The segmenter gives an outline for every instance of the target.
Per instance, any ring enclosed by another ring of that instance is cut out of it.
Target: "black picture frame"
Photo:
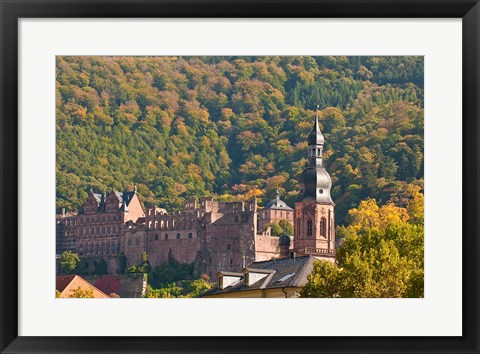
[[[0,153],[1,159],[0,182],[0,353],[132,353],[201,352],[222,353],[299,352],[363,353],[384,352],[479,353],[479,295],[478,291],[479,263],[478,171],[479,131],[479,32],[480,5],[477,0],[300,0],[271,1],[267,0],[116,0],[109,1],[74,0],[30,0],[24,1],[0,0],[1,22],[1,107],[0,126],[1,138]],[[462,18],[463,94],[463,155],[462,218],[463,256],[462,260],[463,274],[463,335],[458,337],[245,337],[18,337],[18,265],[18,147],[18,18],[95,18],[128,17],[144,18],[163,17],[278,17],[289,18],[293,17],[402,18]]]

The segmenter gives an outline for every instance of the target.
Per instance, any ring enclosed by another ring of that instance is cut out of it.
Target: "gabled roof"
[[[110,297],[90,283],[81,277],[77,275],[68,275],[64,276],[60,276],[56,277],[56,290],[60,292],[62,298],[66,298],[70,297],[72,291],[80,287],[84,289],[92,288],[93,292],[93,297],[96,298],[110,298]]]
[[[284,258],[259,262],[254,262],[244,269],[244,273],[249,271],[254,272],[270,273],[268,276],[249,286],[245,285],[243,278],[239,281],[223,289],[214,288],[202,295],[212,295],[222,293],[263,289],[281,288],[288,287],[300,287],[306,284],[308,275],[312,272],[315,258],[309,255],[293,258]],[[223,274],[228,272],[219,272]]]

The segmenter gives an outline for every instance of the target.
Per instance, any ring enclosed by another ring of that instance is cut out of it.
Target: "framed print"
[[[1,352],[269,352],[478,352],[478,93],[479,6],[476,1],[372,2],[331,1],[234,3],[223,1],[80,2],[38,0],[29,2],[2,1],[1,192]]]

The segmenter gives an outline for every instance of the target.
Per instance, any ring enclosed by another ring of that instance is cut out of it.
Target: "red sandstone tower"
[[[335,233],[334,210],[335,204],[331,198],[330,192],[332,184],[330,176],[323,165],[323,155],[324,137],[320,130],[318,120],[318,106],[314,125],[312,130],[308,136],[308,164],[304,171],[299,175],[300,194],[295,205],[294,228],[294,250],[298,255],[305,254],[310,254],[329,257],[333,257],[335,253]]]

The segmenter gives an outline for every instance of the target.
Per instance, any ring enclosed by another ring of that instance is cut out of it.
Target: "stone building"
[[[145,220],[146,238],[145,251],[148,255],[151,264],[160,264],[168,261],[170,257],[185,263],[195,263],[195,268],[198,273],[203,273],[213,276],[221,269],[236,269],[256,260],[269,259],[280,256],[279,238],[257,233],[257,204],[256,200],[248,202],[218,202],[209,197],[198,200],[187,200],[184,205],[184,209],[180,212],[168,213],[163,209],[154,207],[147,209]],[[136,258],[126,244],[125,253],[130,262],[135,262]]]
[[[121,252],[124,237],[128,222],[136,223],[138,219],[145,216],[135,188],[134,192],[118,192],[113,190],[107,195],[106,193],[100,194],[95,193],[91,190],[79,213],[76,218],[76,249],[80,256],[111,255],[115,255]]]
[[[61,214],[56,215],[56,254],[59,254],[65,251],[76,251],[76,240],[75,236],[76,220],[76,214],[71,212],[69,213],[65,213],[65,209],[63,209]]]
[[[258,228],[260,231],[264,230],[265,226],[269,224],[276,223],[278,224],[280,220],[286,220],[293,225],[294,213],[294,209],[288,206],[284,201],[280,199],[280,194],[278,190],[276,192],[276,197],[265,204],[265,207],[259,211],[258,224]]]
[[[219,202],[210,197],[186,201],[183,210],[169,213],[165,209],[157,207],[148,207],[145,214],[136,192],[119,192],[113,191],[108,194],[98,194],[91,191],[78,214],[69,219],[70,231],[76,237],[71,248],[79,254],[83,261],[82,275],[92,274],[101,261],[107,262],[108,274],[114,274],[125,268],[141,263],[143,253],[147,253],[149,262],[152,267],[165,263],[172,258],[181,263],[193,263],[197,273],[204,273],[212,277],[221,269],[238,269],[251,262],[272,259],[288,253],[280,244],[280,238],[272,236],[268,233],[257,233],[258,218],[257,201],[243,202]]]

